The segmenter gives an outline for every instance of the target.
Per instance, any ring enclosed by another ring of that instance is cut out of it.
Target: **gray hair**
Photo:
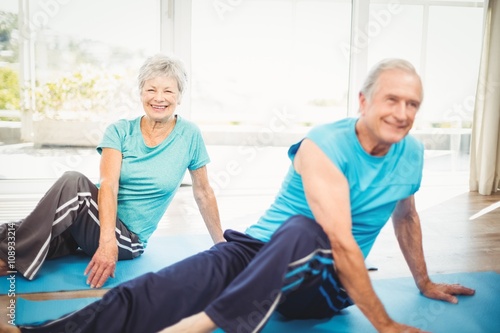
[[[407,60],[394,58],[388,58],[390,59],[385,59],[379,62],[371,69],[366,78],[364,82],[360,91],[368,100],[372,100],[371,99],[376,88],[378,79],[382,73],[388,70],[394,70],[396,69],[404,71],[408,73],[417,76],[421,80],[413,65],[409,62]]]
[[[138,82],[139,92],[144,87],[145,81],[158,77],[170,77],[176,80],[177,82],[180,97],[181,97],[187,85],[187,73],[184,65],[181,60],[173,56],[169,56],[162,54],[157,54],[148,58],[141,67],[138,76]]]

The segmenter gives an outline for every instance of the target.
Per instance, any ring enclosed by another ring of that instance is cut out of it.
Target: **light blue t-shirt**
[[[411,136],[407,136],[399,142],[393,145],[385,156],[372,156],[363,149],[355,133],[355,125],[358,118],[347,118],[337,122],[318,126],[311,130],[306,137],[313,141],[330,159],[346,177],[350,188],[350,198],[353,235],[366,258],[378,234],[390,217],[398,201],[408,197],[413,194],[419,189],[422,176],[423,162],[423,145]],[[293,168],[293,160],[301,142],[290,147],[288,154],[292,163],[274,202],[257,223],[251,226],[246,230],[247,234],[262,241],[267,242],[279,226],[292,216],[301,215],[314,218],[306,200],[301,177]]]
[[[120,120],[106,128],[102,141],[97,147],[97,151],[101,153],[103,148],[114,148],[122,153],[122,164],[119,182],[117,215],[130,231],[136,234],[145,245],[158,224],[179,187],[187,169],[194,170],[206,165],[209,161],[209,157],[199,129],[196,125],[178,116],[174,129],[162,143],[154,147],[148,147],[145,143],[140,128],[141,117],[131,120]]]

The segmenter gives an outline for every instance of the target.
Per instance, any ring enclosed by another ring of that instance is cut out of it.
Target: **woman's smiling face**
[[[152,120],[161,122],[169,120],[175,112],[176,108],[180,103],[180,95],[177,82],[174,78],[170,77],[160,76],[145,81],[144,85],[141,92],[141,101],[146,115]]]

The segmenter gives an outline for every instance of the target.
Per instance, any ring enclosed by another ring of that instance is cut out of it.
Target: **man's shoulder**
[[[356,120],[356,118],[345,118],[334,122],[331,122],[314,126],[308,133],[307,137],[311,138],[312,137],[325,138],[335,136],[348,134],[353,131]]]

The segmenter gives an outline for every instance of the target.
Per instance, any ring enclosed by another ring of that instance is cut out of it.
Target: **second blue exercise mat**
[[[433,280],[448,283],[459,283],[476,289],[476,295],[471,297],[459,296],[459,304],[453,304],[428,299],[420,294],[411,278],[401,278],[373,281],[374,288],[384,304],[389,314],[396,320],[435,333],[498,333],[500,325],[500,275],[494,272],[479,272],[473,273],[439,274],[433,276]],[[361,332],[368,333],[376,331],[356,306],[352,306],[330,320],[287,320],[277,314],[274,315],[261,333],[285,332],[289,333],[314,332],[322,333],[327,332],[334,333]],[[92,298],[46,301],[30,301],[19,298],[16,305],[17,319],[17,324],[28,324],[57,318],[69,312],[80,309],[96,299]],[[245,325],[244,319],[241,325]]]

